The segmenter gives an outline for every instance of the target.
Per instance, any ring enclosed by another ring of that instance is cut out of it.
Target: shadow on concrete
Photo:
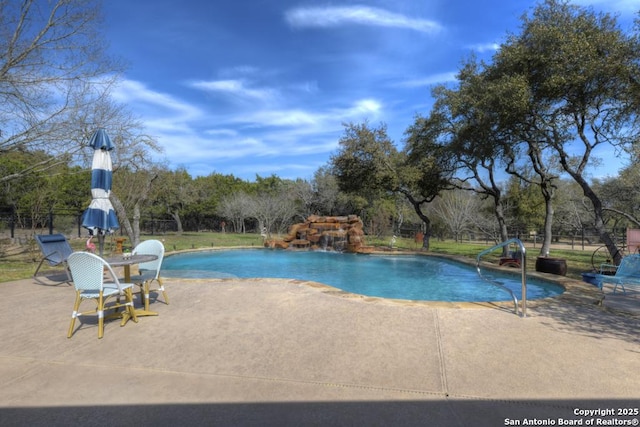
[[[33,277],[33,283],[37,285],[54,287],[58,286],[63,287],[69,287],[74,285],[69,281],[67,275],[63,272],[42,272],[37,277]]]
[[[560,301],[540,305],[535,308],[536,313],[553,319],[559,324],[553,325],[549,322],[542,322],[565,332],[583,335],[599,339],[610,338],[622,339],[631,343],[640,344],[640,335],[638,331],[640,327],[640,316],[630,313],[622,313],[594,303],[588,304],[567,304]]]
[[[532,425],[562,425],[559,420],[614,420],[631,420],[639,417],[618,415],[617,411],[637,407],[637,402],[609,400],[559,401],[509,401],[453,400],[441,401],[386,401],[240,403],[109,406],[13,408],[0,408],[0,424],[4,426],[122,426],[145,425],[164,426],[187,425],[237,426],[467,426],[527,425],[525,419]],[[612,416],[608,413],[588,413],[594,411],[613,411]],[[545,420],[552,420],[554,424],[541,424]],[[541,423],[530,423],[536,419]]]

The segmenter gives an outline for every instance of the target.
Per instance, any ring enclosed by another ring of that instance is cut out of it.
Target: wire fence
[[[53,234],[60,233],[70,239],[88,237],[88,231],[81,226],[83,212],[73,212],[68,211],[50,211],[45,214],[30,217],[22,216],[10,211],[0,211],[0,238],[19,244],[26,244],[33,240],[35,234]],[[585,228],[572,233],[559,233],[552,236],[553,245],[561,245],[571,249],[584,250],[595,245],[602,245],[601,239],[594,229]],[[222,218],[215,216],[201,216],[196,219],[186,218],[183,222],[183,231],[189,232],[214,231],[220,231],[233,232],[230,222],[226,223]],[[140,220],[140,232],[147,235],[161,235],[178,231],[177,222],[172,219],[143,216]],[[522,233],[515,229],[510,231],[510,238],[515,237],[535,247],[542,245],[543,235],[535,233]],[[474,242],[490,244],[494,243],[494,237],[480,232],[468,232],[459,237],[461,242]],[[405,225],[398,233],[405,238],[415,238],[421,234],[420,225]],[[610,229],[609,231],[618,245],[626,245],[627,228],[622,229]],[[246,228],[249,232],[258,230],[256,225],[249,221]],[[124,231],[122,227],[114,233],[114,237],[122,236]],[[445,239],[454,237],[437,235],[431,238],[438,239]]]
[[[25,244],[37,234],[55,234],[59,233],[71,238],[80,238],[88,236],[88,231],[81,226],[83,212],[56,211],[56,212],[51,211],[44,215],[28,217],[18,215],[12,212],[0,212],[0,237],[6,239],[10,239],[14,242],[20,244]],[[177,231],[176,221],[149,217],[144,219],[140,223],[142,232],[146,234],[163,234]],[[122,235],[124,232],[122,226],[114,235]]]

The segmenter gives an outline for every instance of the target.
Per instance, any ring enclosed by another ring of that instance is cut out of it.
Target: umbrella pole
[[[101,233],[98,233],[99,249],[99,253],[100,257],[103,257],[104,245],[105,239],[105,235]]]

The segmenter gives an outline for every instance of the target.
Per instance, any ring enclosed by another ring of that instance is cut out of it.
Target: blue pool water
[[[162,275],[168,277],[201,278],[288,278],[320,282],[352,293],[370,296],[398,299],[460,302],[465,301],[511,301],[509,293],[480,279],[474,267],[442,258],[414,255],[363,255],[313,251],[306,252],[254,249],[182,253],[165,257],[162,268]],[[537,299],[557,295],[565,291],[562,287],[549,282],[527,278],[527,299]],[[483,275],[490,277],[512,290],[517,297],[521,299],[521,275],[483,270]]]

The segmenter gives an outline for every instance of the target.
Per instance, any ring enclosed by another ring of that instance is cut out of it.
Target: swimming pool
[[[472,266],[438,257],[415,255],[363,255],[313,251],[292,251],[253,249],[237,250],[209,251],[184,253],[167,256],[163,261],[162,275],[166,277],[199,278],[285,278],[315,281],[357,294],[378,297],[397,299],[462,302],[511,301],[509,293],[480,279]],[[527,278],[527,299],[537,299],[554,296],[563,292],[565,288],[549,282]],[[521,299],[521,275],[486,270],[483,274],[499,282],[513,291],[517,298]]]

